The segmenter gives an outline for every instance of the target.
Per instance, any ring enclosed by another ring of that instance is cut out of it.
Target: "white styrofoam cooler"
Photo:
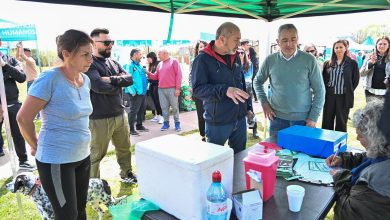
[[[139,193],[144,198],[157,204],[165,211],[180,219],[189,220],[200,220],[205,219],[207,191],[212,181],[212,171],[219,170],[222,174],[222,183],[230,198],[232,193],[233,177],[233,169],[234,161],[233,150],[228,147],[194,140],[173,134],[171,134],[144,141],[136,144],[135,149],[135,153]]]

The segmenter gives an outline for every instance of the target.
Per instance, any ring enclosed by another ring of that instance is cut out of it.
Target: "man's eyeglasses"
[[[106,40],[104,41],[94,41],[96,42],[100,42],[104,44],[104,46],[109,46],[110,44],[114,45],[115,42],[112,40]]]
[[[240,55],[243,55],[245,53],[243,52],[239,52]]]
[[[305,52],[310,53],[312,53],[316,51],[317,50],[308,50]]]

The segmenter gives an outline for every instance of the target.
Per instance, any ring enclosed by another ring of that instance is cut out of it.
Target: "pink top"
[[[168,59],[158,64],[155,74],[148,73],[148,78],[154,80],[159,80],[159,84],[158,87],[161,88],[176,88],[176,90],[180,90],[181,89],[182,77],[182,73],[178,60],[177,60],[173,58],[168,58]]]

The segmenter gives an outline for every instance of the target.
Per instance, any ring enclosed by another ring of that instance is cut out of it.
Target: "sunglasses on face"
[[[94,41],[96,42],[100,42],[104,44],[104,46],[109,46],[110,44],[114,45],[115,42],[112,40],[106,40],[104,41]]]
[[[308,50],[305,52],[310,53],[312,53],[316,51],[317,50]]]
[[[243,55],[245,53],[243,52],[239,52],[240,55]]]

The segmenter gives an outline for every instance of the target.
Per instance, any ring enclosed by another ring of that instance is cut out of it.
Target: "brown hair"
[[[195,57],[199,54],[199,50],[200,44],[203,44],[205,48],[208,44],[208,43],[204,41],[201,41],[201,40],[197,42],[194,51],[195,49],[194,53],[194,57]]]
[[[57,44],[57,54],[59,58],[64,62],[64,58],[61,51],[65,50],[72,54],[73,54],[77,53],[80,48],[81,47],[89,44],[93,44],[93,40],[89,37],[89,35],[84,32],[77,30],[72,29],[65,31],[64,34],[57,36],[56,40]]]
[[[336,65],[337,61],[337,56],[334,49],[336,44],[340,43],[344,45],[346,49],[345,53],[344,54],[343,58],[344,60],[348,53],[348,45],[346,41],[347,40],[340,40],[336,41],[333,45],[332,50],[331,60],[330,58],[329,64],[332,68],[333,67]]]
[[[382,40],[386,40],[388,43],[389,47],[386,51],[385,54],[385,58],[386,60],[390,60],[390,55],[389,51],[390,47],[390,38],[386,36],[381,36],[383,37],[378,38],[375,45],[375,50],[377,54],[377,46],[378,42]]]

